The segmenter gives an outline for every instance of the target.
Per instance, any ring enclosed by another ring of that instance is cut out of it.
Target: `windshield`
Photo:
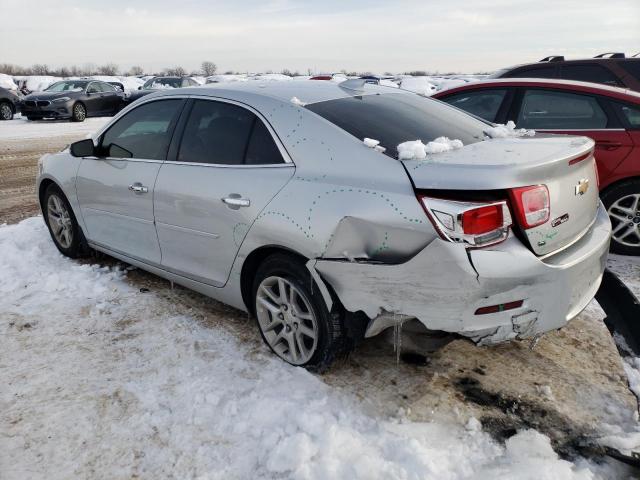
[[[60,81],[62,82],[57,82],[48,87],[45,91],[55,92],[72,91],[83,91],[87,83],[86,81]]]
[[[377,140],[386,149],[384,153],[394,158],[398,157],[397,146],[403,142],[420,140],[425,144],[439,137],[447,137],[452,140],[458,139],[465,145],[484,140],[484,131],[489,124],[436,100],[414,95],[392,93],[358,96],[309,104],[305,107],[328,120],[361,140],[365,138]]]
[[[155,78],[149,80],[143,85],[143,89],[157,89],[176,88],[180,88],[182,85],[182,78]]]

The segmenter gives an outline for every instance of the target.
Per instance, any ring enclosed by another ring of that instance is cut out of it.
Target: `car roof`
[[[368,84],[361,80],[356,89],[353,89],[352,84],[340,86],[345,82],[321,81],[270,81],[251,80],[244,82],[213,83],[196,87],[172,89],[154,93],[154,96],[187,94],[220,97],[238,101],[247,101],[254,96],[268,97],[290,103],[294,97],[305,104],[309,104],[338,99],[371,94],[388,94],[395,93],[416,95],[412,92],[402,91],[396,88]]]
[[[570,80],[533,78],[529,79],[525,78],[503,78],[499,79],[489,79],[472,82],[449,89],[436,92],[432,97],[437,98],[454,93],[483,87],[494,86],[510,86],[551,87],[563,89],[593,93],[630,101],[636,103],[640,103],[640,93],[629,89],[594,83]]]

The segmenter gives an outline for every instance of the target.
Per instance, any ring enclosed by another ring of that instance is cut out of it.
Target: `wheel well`
[[[635,176],[633,177],[626,177],[616,181],[608,185],[602,190],[600,192],[600,196],[604,195],[606,193],[610,190],[620,185],[621,184],[634,181],[640,181],[640,176]]]
[[[261,263],[268,257],[276,253],[280,253],[288,255],[304,263],[308,261],[306,257],[292,250],[283,247],[275,246],[265,246],[252,251],[245,260],[242,267],[240,280],[242,297],[245,305],[250,313],[254,315],[251,299],[251,292],[255,275]]]
[[[4,103],[7,103],[10,107],[13,113],[15,114],[16,112],[16,107],[14,103],[9,100],[5,99],[0,99],[0,105]]]
[[[38,196],[41,207],[42,208],[43,203],[44,199],[44,195],[47,189],[51,184],[55,184],[54,180],[48,179],[43,179],[39,186]]]

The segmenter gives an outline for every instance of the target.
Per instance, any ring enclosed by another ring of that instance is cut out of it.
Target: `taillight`
[[[462,226],[464,234],[477,235],[484,234],[495,230],[503,226],[503,212],[501,204],[495,204],[484,206],[467,210],[462,213]]]
[[[510,195],[512,204],[521,227],[527,229],[535,227],[545,223],[549,220],[550,212],[550,199],[548,190],[546,185],[538,185],[510,189]]]
[[[429,218],[442,238],[450,241],[478,247],[491,245],[506,240],[512,221],[506,201],[498,201],[491,203],[480,203],[448,200],[418,195],[418,198]]]

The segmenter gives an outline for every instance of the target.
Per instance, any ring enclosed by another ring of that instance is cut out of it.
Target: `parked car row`
[[[91,79],[82,79],[64,80],[53,83],[43,90],[24,95],[17,91],[0,88],[0,120],[11,120],[15,114],[19,112],[29,120],[41,120],[46,118],[61,119],[67,119],[77,122],[83,122],[87,117],[98,116],[110,116],[114,115],[130,103],[147,94],[160,89],[177,88],[200,85],[190,77],[153,77],[146,82],[136,91],[126,94],[124,85],[120,82]]]

